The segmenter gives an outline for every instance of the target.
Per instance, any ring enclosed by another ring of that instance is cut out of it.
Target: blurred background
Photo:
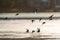
[[[10,12],[14,13],[19,12],[17,13],[28,12],[35,12],[33,11],[37,10],[37,12],[60,12],[60,0],[0,0],[0,13],[12,13]]]

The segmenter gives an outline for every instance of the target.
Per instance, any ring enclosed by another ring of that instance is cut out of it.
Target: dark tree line
[[[55,6],[54,2],[55,4],[54,0],[50,0],[50,4],[39,1],[41,2],[39,7],[30,7],[29,4],[29,0],[28,1],[26,0],[0,0],[0,12],[5,12],[3,11],[9,12],[7,11],[11,12],[9,11],[20,12],[33,12],[36,8],[38,11],[39,12],[46,12],[44,11],[49,12],[55,10],[54,7]],[[37,2],[34,3],[36,4],[32,3],[34,4],[32,5],[37,5]],[[17,1],[18,1],[18,2],[17,3]],[[39,8],[39,9],[38,10],[38,8]]]
[[[14,0],[0,0],[0,8],[10,8],[14,6]]]
[[[26,0],[23,0],[22,2],[19,3],[18,2],[16,2],[17,0],[0,0],[0,7],[3,7],[3,8],[24,7],[27,6],[27,1]],[[19,0],[18,1],[19,1]]]
[[[27,7],[28,9],[27,4],[27,0],[22,0],[22,2],[19,1],[21,0],[4,0],[0,0],[0,10],[5,11],[6,11],[6,9],[10,10],[14,9],[15,10],[16,9],[21,10],[25,10]],[[18,1],[20,2],[18,3],[17,1]]]

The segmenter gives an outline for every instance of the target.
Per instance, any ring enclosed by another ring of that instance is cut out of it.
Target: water
[[[60,30],[59,32],[60,28],[60,19],[54,19],[56,20],[52,19],[54,20],[40,20],[42,21],[36,20],[32,23],[31,20],[0,20],[0,38],[15,38],[17,39],[15,40],[20,40],[18,39],[16,38],[21,38],[20,39],[21,40],[22,37],[23,40],[25,39],[23,38],[28,38],[32,39],[31,38],[34,40],[59,40],[60,38]],[[40,32],[38,34],[37,32],[37,28],[40,28]],[[26,29],[29,29],[30,30],[29,33],[26,33]],[[35,30],[34,34],[33,32],[32,34],[32,30]],[[45,24],[41,24],[44,22],[47,22]],[[26,39],[28,40],[30,39]],[[56,24],[56,25],[55,26],[55,24]],[[11,40],[12,40],[13,39],[11,39]]]

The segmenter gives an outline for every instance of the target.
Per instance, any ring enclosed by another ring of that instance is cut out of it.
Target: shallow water
[[[49,39],[44,38],[46,39],[36,38],[0,38],[0,40],[60,40],[60,39],[55,39],[57,38],[51,39],[47,38]]]
[[[54,20],[40,20],[42,21],[36,20],[32,23],[31,20],[0,20],[0,38],[29,38],[27,37],[36,38],[51,38],[51,39],[54,38],[58,38],[59,40],[60,36],[60,30],[59,32],[60,28],[60,19],[54,19],[56,20],[52,19]],[[37,33],[37,28],[40,28],[40,33]],[[26,33],[26,29],[29,29],[30,30],[29,33]],[[34,34],[33,32],[32,34],[32,30],[35,30]],[[44,24],[42,24],[42,22],[47,22]],[[48,39],[46,39],[48,40],[50,40]],[[56,25],[55,26],[55,24],[56,24]]]

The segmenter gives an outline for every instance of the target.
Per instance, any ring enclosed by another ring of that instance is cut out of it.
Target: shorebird
[[[39,20],[40,22],[42,18],[40,18]]]
[[[32,24],[34,21],[35,20],[32,20]]]
[[[16,16],[19,15],[17,12]]]
[[[40,32],[40,29],[38,28],[37,32]]]
[[[29,30],[29,29],[27,29],[26,31],[28,34]]]
[[[6,16],[5,19],[8,19]]]
[[[51,20],[53,19],[51,18],[55,15],[52,15],[48,18]]]
[[[32,33],[36,32],[34,31],[36,30],[32,30]]]
[[[41,23],[43,24],[47,23],[45,22]]]

